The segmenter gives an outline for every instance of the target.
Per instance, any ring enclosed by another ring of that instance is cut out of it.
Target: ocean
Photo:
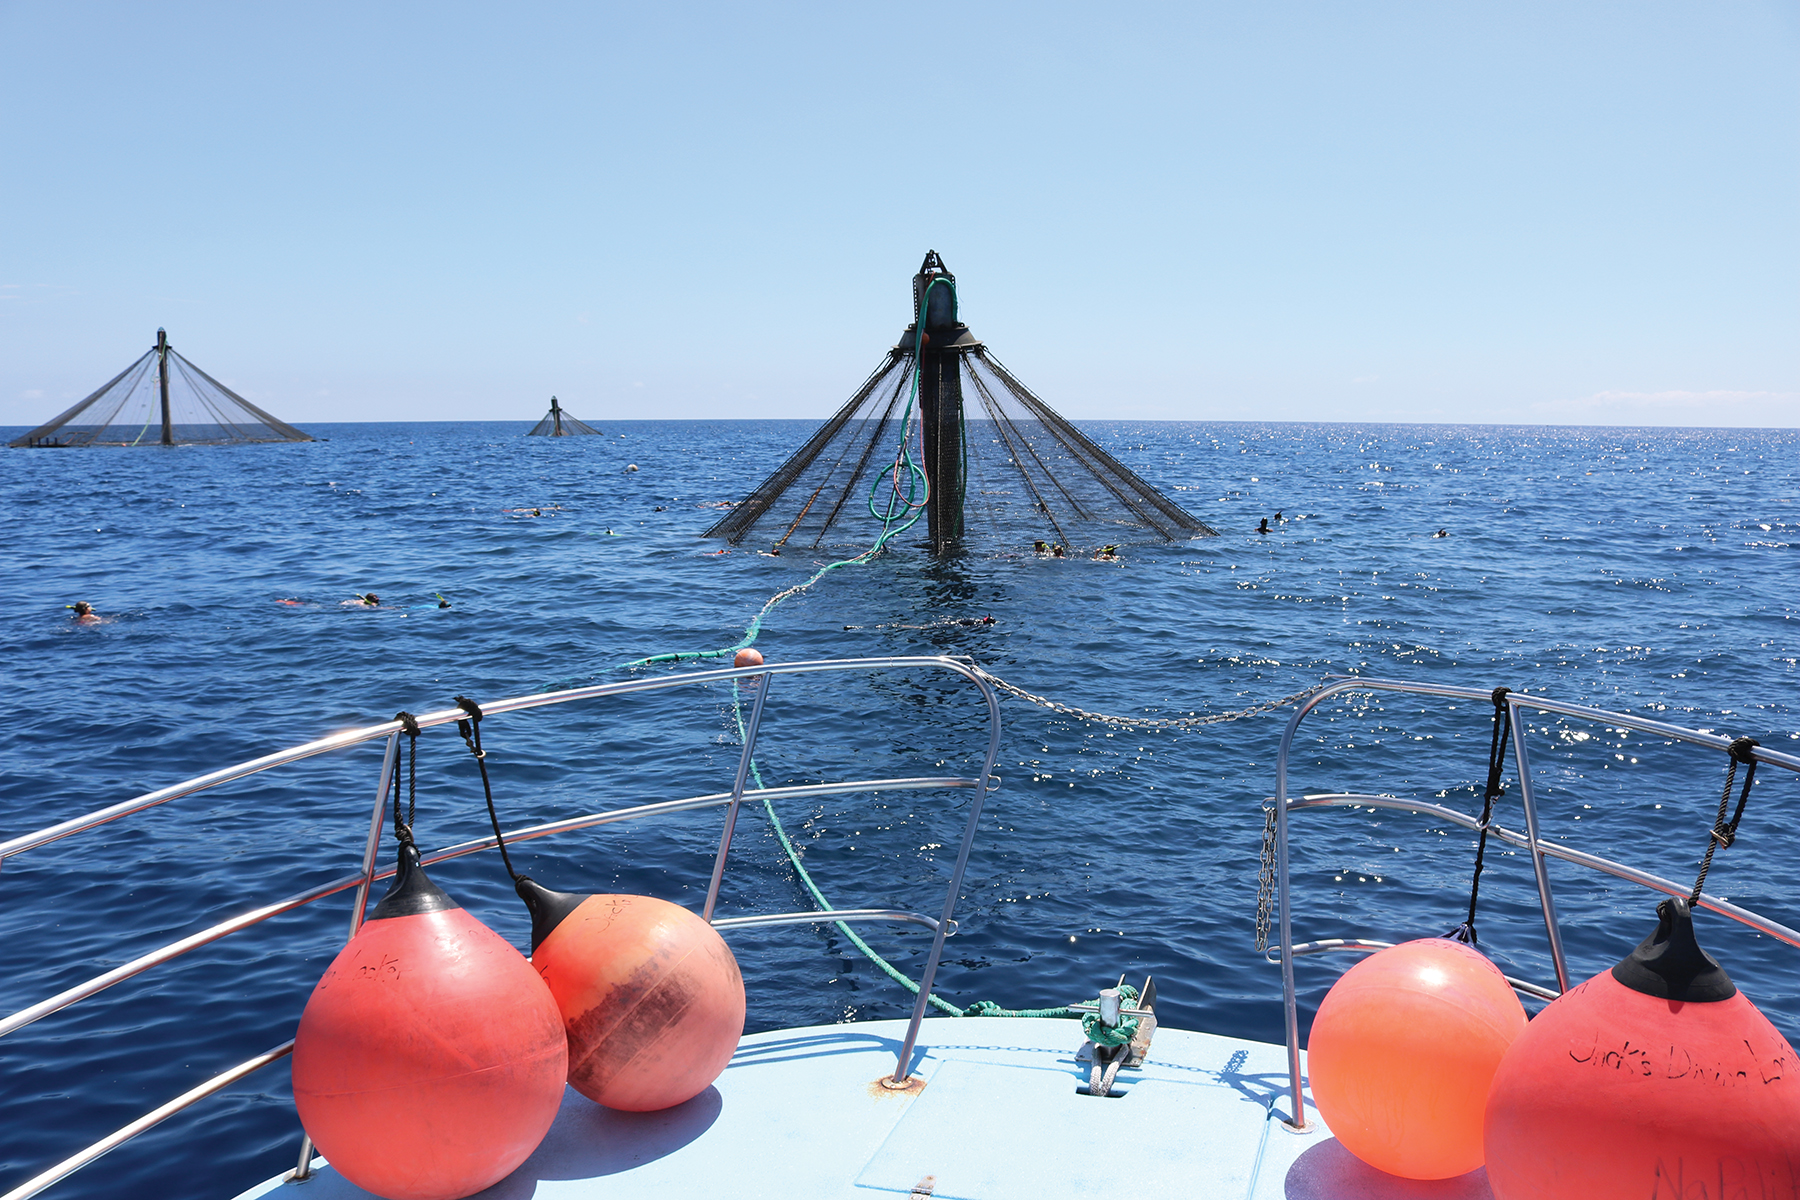
[[[1231,711],[1291,694],[1338,672],[1531,691],[1800,749],[1800,430],[1084,422],[1087,433],[1222,534],[1176,545],[1124,544],[1118,561],[1040,558],[1027,546],[976,537],[965,555],[935,561],[906,536],[873,562],[837,570],[771,612],[756,644],[771,660],[901,654],[966,654],[1019,687],[1092,712],[1140,718]],[[527,422],[319,425],[316,444],[5,452],[4,691],[0,695],[0,837],[24,832],[211,769],[405,711],[694,667],[620,668],[633,658],[730,646],[769,596],[804,580],[832,555],[731,550],[696,536],[806,438],[814,422],[624,422],[592,438],[526,439]],[[955,1003],[1056,1006],[1153,972],[1165,1025],[1280,1041],[1280,972],[1253,949],[1262,804],[1287,710],[1178,732],[1084,720],[1007,698],[1000,787],[987,806],[937,991]],[[10,1012],[228,915],[348,872],[358,862],[381,751],[374,744],[200,794],[7,861],[0,873],[0,1009]],[[9,1186],[224,1068],[289,1038],[312,985],[343,942],[350,901],[342,894],[203,949],[0,1040],[0,1186]],[[737,753],[728,688],[497,716],[484,729],[498,806],[512,825],[728,788]],[[1530,742],[1547,834],[1680,880],[1692,878],[1724,784],[1724,758],[1540,714]],[[772,693],[758,762],[768,783],[970,770],[980,757],[980,712],[968,687],[919,672],[781,682]],[[1330,812],[1295,817],[1296,936],[1401,939],[1444,932],[1467,906],[1473,835],[1392,813]],[[1390,695],[1329,704],[1302,725],[1294,789],[1419,794],[1478,813],[1490,710]],[[177,1116],[48,1194],[225,1197],[291,1166],[301,1137],[282,1063]],[[967,796],[897,793],[796,805],[782,816],[833,904],[936,910]],[[906,1015],[911,1000],[828,925],[733,934],[754,1030]],[[717,810],[522,845],[518,865],[561,890],[647,892],[698,908],[719,823]],[[1707,890],[1800,926],[1799,782],[1765,768],[1735,844],[1717,855]],[[1615,962],[1655,925],[1652,894],[1553,863],[1572,972],[1582,978]],[[1482,885],[1481,944],[1509,974],[1552,982],[1527,859],[1491,850]],[[418,831],[429,848],[485,832],[479,776],[448,726],[421,739]],[[1800,1034],[1800,978],[1792,949],[1702,914],[1700,936],[1790,1040]],[[722,912],[809,906],[760,812],[741,821]],[[518,946],[529,927],[494,854],[445,863],[433,878]],[[872,925],[869,941],[916,977],[926,936]],[[1325,956],[1298,968],[1308,1018],[1348,956]],[[106,623],[78,627],[63,605],[91,601]],[[341,602],[374,591],[376,610]]]

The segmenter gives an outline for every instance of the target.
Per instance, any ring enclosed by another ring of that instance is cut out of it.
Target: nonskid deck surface
[[[1488,1200],[1483,1172],[1440,1183],[1416,1183],[1376,1173],[1346,1153],[1309,1108],[1310,1132],[1295,1134],[1284,1126],[1285,1051],[1277,1045],[1161,1028],[1142,1071],[1122,1071],[1112,1099],[1083,1096],[1088,1069],[1075,1058],[1083,1040],[1076,1022],[1050,1019],[929,1019],[923,1028],[915,1073],[928,1082],[918,1094],[890,1093],[876,1082],[892,1071],[906,1022],[882,1021],[781,1030],[747,1036],[716,1085],[677,1109],[648,1114],[614,1113],[568,1090],[555,1125],[537,1151],[513,1175],[479,1194],[480,1200],[684,1200],[691,1198],[861,1200],[928,1195],[937,1200],[1027,1200],[1099,1194],[1118,1188],[1138,1197],[1243,1197],[1247,1200],[1374,1200],[1379,1197]],[[237,1199],[361,1200],[369,1196],[325,1167],[297,1190],[270,1180]]]

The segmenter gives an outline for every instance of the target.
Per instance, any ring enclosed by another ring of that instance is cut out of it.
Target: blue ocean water
[[[1090,710],[1142,716],[1225,710],[1289,694],[1335,671],[1534,691],[1800,748],[1800,432],[1095,422],[1087,432],[1224,534],[1177,546],[1127,546],[1120,561],[1048,560],[1006,544],[935,562],[905,539],[875,563],[840,570],[771,614],[757,645],[774,659],[901,653],[968,654],[1019,686]],[[228,763],[405,710],[622,677],[615,664],[650,654],[730,645],[766,597],[809,576],[822,559],[729,552],[695,536],[811,432],[811,422],[605,423],[603,438],[525,439],[525,423],[321,425],[314,445],[5,453],[4,694],[0,701],[0,835],[11,836]],[[1163,1020],[1179,1026],[1279,1041],[1279,973],[1252,950],[1259,832],[1285,712],[1179,733],[1082,722],[1008,699],[1001,787],[985,815],[939,992],[954,1001],[1046,1006],[1089,996],[1123,972],[1157,975]],[[0,872],[0,1011],[10,1012],[190,931],[351,870],[360,852],[380,751],[368,746],[192,797],[8,861]],[[0,1040],[0,1186],[8,1186],[225,1067],[284,1040],[347,927],[341,895],[196,952]],[[514,824],[725,788],[736,758],[729,692],[716,690],[496,718],[486,732],[499,805]],[[1531,743],[1548,833],[1676,878],[1691,878],[1718,800],[1724,762],[1600,727],[1538,719]],[[1404,937],[1441,932],[1466,904],[1473,839],[1417,819],[1360,812],[1296,818],[1297,936]],[[958,769],[978,751],[978,712],[950,681],[888,675],[780,685],[759,756],[770,783]],[[1390,696],[1330,705],[1304,726],[1297,789],[1405,791],[1476,809],[1489,738],[1487,710]],[[224,1197],[290,1166],[300,1137],[282,1064],[130,1143],[50,1194]],[[783,815],[834,903],[933,909],[965,810],[956,797],[913,794],[799,805]],[[734,935],[755,1028],[905,1015],[910,1000],[828,926]],[[717,811],[521,846],[520,866],[565,890],[635,890],[698,905],[717,828]],[[1737,844],[1718,856],[1708,889],[1800,925],[1799,785],[1765,769]],[[1574,972],[1588,975],[1621,956],[1654,923],[1650,894],[1553,865]],[[1482,943],[1511,974],[1551,979],[1526,861],[1498,853],[1483,880]],[[433,847],[482,833],[479,780],[448,727],[422,740],[419,831]],[[1702,936],[1790,1039],[1800,1032],[1800,978],[1791,949],[1703,916]],[[746,814],[724,908],[805,907],[806,899],[759,814]],[[444,865],[438,882],[518,945],[528,926],[492,854]],[[916,974],[925,939],[878,926],[870,940]],[[1309,1014],[1344,962],[1308,961],[1300,972]],[[74,627],[63,604],[91,600],[107,623]],[[340,602],[372,590],[383,600],[373,612]]]

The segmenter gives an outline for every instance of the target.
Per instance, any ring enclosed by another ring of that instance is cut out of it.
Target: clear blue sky
[[[1712,3],[1275,3],[854,5],[0,3],[0,424],[35,424],[97,386],[150,345],[159,324],[187,356],[288,420],[537,418],[554,391],[581,418],[823,416],[849,395],[907,321],[909,275],[933,246],[957,273],[964,317],[1014,371],[1071,417],[1800,425],[1800,5],[1759,0]]]

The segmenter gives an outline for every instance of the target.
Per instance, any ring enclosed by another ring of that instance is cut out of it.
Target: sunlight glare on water
[[[841,570],[774,611],[756,645],[773,661],[883,654],[966,654],[1023,688],[1093,711],[1164,717],[1242,708],[1350,671],[1489,689],[1502,684],[1794,748],[1800,634],[1800,434],[1790,431],[1096,422],[1089,434],[1224,535],[1175,546],[1124,545],[1117,563],[974,540],[967,555],[933,563],[909,535],[873,564]],[[6,453],[10,568],[0,575],[8,660],[0,802],[7,837],[329,731],[450,704],[623,677],[615,665],[649,654],[730,646],[762,602],[827,559],[791,545],[778,559],[696,537],[812,431],[812,422],[604,422],[602,438],[526,439],[522,423],[319,426],[314,445]],[[1166,1024],[1279,1041],[1279,972],[1252,949],[1260,830],[1285,711],[1188,732],[1105,726],[1007,700],[1000,787],[985,812],[938,990],[956,1004],[1060,1005],[1153,971]],[[192,797],[8,861],[0,875],[4,1010],[10,1012],[208,923],[350,871],[360,855],[380,750],[367,747]],[[12,1183],[225,1067],[284,1040],[346,929],[341,895],[195,953],[5,1039],[5,1178]],[[500,810],[516,825],[727,788],[738,756],[728,688],[494,718],[484,729]],[[1678,879],[1691,879],[1718,801],[1725,763],[1619,729],[1533,715],[1530,744],[1548,833]],[[759,759],[768,783],[963,771],[978,762],[982,716],[968,687],[917,671],[776,684]],[[1473,837],[1411,816],[1362,809],[1296,817],[1296,936],[1401,939],[1440,933],[1465,916]],[[1352,694],[1309,717],[1294,766],[1296,791],[1387,791],[1479,811],[1492,710],[1481,705]],[[968,797],[898,793],[794,805],[781,816],[834,904],[937,909]],[[51,1194],[69,1197],[155,1193],[157,1172],[178,1172],[196,1196],[225,1196],[290,1166],[299,1138],[283,1065],[168,1123]],[[755,1029],[905,1015],[909,998],[827,925],[734,934]],[[521,846],[520,867],[565,890],[643,890],[698,908],[719,823],[716,810]],[[1795,779],[1764,770],[1736,845],[1719,854],[1707,887],[1790,925],[1800,923]],[[1553,871],[1576,975],[1610,966],[1654,926],[1653,896],[1557,865]],[[1491,846],[1482,888],[1481,944],[1509,975],[1551,979],[1527,860]],[[483,833],[480,785],[461,741],[446,727],[421,740],[419,830],[429,846]],[[1701,936],[1790,1038],[1800,1030],[1800,987],[1791,951],[1702,915]],[[809,906],[760,813],[746,812],[721,911]],[[528,926],[494,855],[477,855],[433,872],[444,888],[519,946]],[[916,976],[925,936],[870,926],[870,941]],[[1347,960],[1302,966],[1306,1020]],[[77,628],[63,605],[90,600],[107,623]]]

